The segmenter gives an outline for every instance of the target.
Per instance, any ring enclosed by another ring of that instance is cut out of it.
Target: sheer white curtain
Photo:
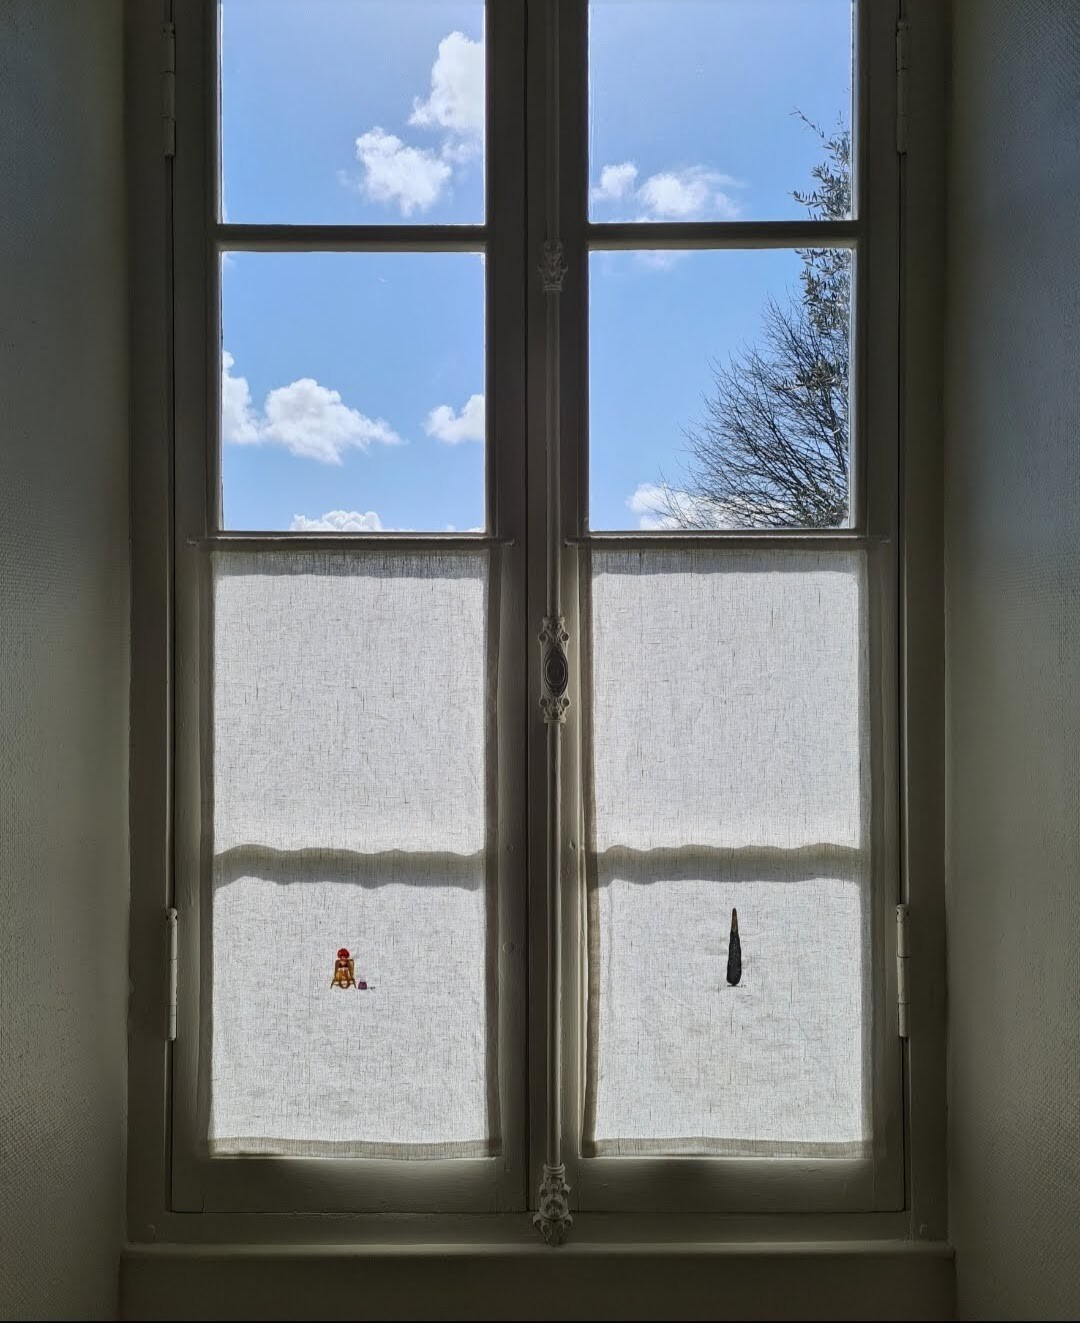
[[[213,559],[212,768],[206,791],[213,826],[208,944],[212,954],[210,1026],[202,1055],[210,1152],[414,1157],[485,1154],[499,1147],[494,1094],[493,984],[489,951],[487,740],[491,720],[487,554],[222,552]],[[364,989],[331,987],[335,958],[346,947]]]
[[[869,1144],[869,1000],[865,951],[869,921],[869,773],[865,562],[860,551],[702,550],[594,551],[585,590],[591,601],[591,778],[589,882],[590,966],[587,1144],[596,1153],[660,1153],[862,1155]],[[738,912],[743,974],[735,987],[726,980],[732,909]]]
[[[213,976],[201,1078],[211,1152],[415,1157],[493,1153],[500,1144],[494,1089],[494,976],[488,822],[492,682],[487,554],[223,552],[214,558],[209,867],[212,885],[207,937]],[[591,816],[587,1147],[593,1152],[860,1155],[869,1149],[869,751],[866,574],[863,552],[708,549],[594,552],[586,585],[590,640],[586,782]],[[725,978],[731,910],[738,908],[743,975],[735,988]],[[348,948],[365,991],[330,987],[336,951]]]

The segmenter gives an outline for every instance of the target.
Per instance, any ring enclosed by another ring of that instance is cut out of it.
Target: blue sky
[[[227,528],[476,528],[483,522],[483,262],[478,254],[237,254],[223,263],[223,496]],[[224,217],[233,222],[325,223],[480,223],[483,204],[482,99],[483,4],[436,0],[223,0],[222,140]],[[590,12],[590,207],[594,220],[776,219],[800,214],[790,190],[806,186],[821,149],[791,113],[796,107],[829,126],[847,114],[850,91],[850,4],[845,0],[596,0]],[[595,529],[651,526],[649,489],[663,477],[678,487],[683,429],[700,419],[710,364],[756,338],[763,301],[795,285],[800,264],[792,252],[730,252],[687,254],[594,253],[590,265],[590,523]]]

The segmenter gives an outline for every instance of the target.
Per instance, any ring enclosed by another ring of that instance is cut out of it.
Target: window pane
[[[677,221],[814,217],[838,219],[849,214],[846,161],[851,127],[852,47],[852,0],[592,0],[590,7],[590,177],[593,221]],[[823,163],[829,176],[845,181],[810,204],[794,195],[813,191],[812,170]]]
[[[479,254],[232,253],[225,256],[222,273],[222,497],[226,529],[313,531],[479,530],[484,524],[484,269]]]
[[[486,839],[487,567],[486,553],[358,555],[288,552],[268,554],[228,553],[214,559],[212,1014],[209,1135],[212,1152],[421,1157],[494,1152],[498,1127],[493,1101]]]
[[[864,1155],[869,1137],[869,999],[865,952],[869,926],[869,807],[864,558],[861,553],[700,549],[592,553],[592,838],[590,865],[590,1122],[596,1152]],[[737,911],[738,959],[732,934],[733,911]]]
[[[483,3],[479,0],[221,0],[222,219],[236,223],[479,223],[483,222],[484,96]]]
[[[844,249],[798,251],[593,252],[590,265],[590,526],[594,529],[841,527],[849,525],[849,393],[851,253]]]

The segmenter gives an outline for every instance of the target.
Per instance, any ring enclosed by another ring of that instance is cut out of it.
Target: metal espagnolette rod
[[[551,239],[544,244],[539,273],[547,303],[547,385],[545,445],[547,456],[547,610],[538,636],[541,652],[539,707],[546,727],[546,769],[547,847],[546,870],[547,925],[547,1115],[546,1156],[538,1192],[538,1210],[532,1220],[546,1244],[556,1246],[564,1242],[573,1224],[568,1201],[569,1189],[561,1156],[561,986],[562,894],[561,861],[562,815],[561,806],[561,739],[570,702],[568,695],[569,671],[566,649],[569,638],[561,603],[561,519],[559,449],[559,299],[566,271],[562,243]]]
[[[556,1246],[564,1242],[573,1224],[561,1151],[562,971],[561,849],[562,845],[561,746],[569,703],[566,645],[568,641],[561,594],[563,552],[560,471],[560,298],[569,269],[563,243],[558,236],[560,220],[560,4],[546,6],[545,63],[547,74],[546,107],[546,236],[539,251],[537,274],[545,303],[544,434],[546,485],[546,608],[539,633],[541,656],[539,705],[546,733],[546,994],[546,1115],[545,1156],[533,1222],[546,1244]]]
[[[552,237],[543,242],[538,271],[546,304],[546,379],[545,422],[547,535],[547,608],[538,637],[541,648],[539,705],[546,728],[546,776],[547,842],[546,875],[547,925],[547,1114],[546,1153],[538,1193],[537,1211],[532,1221],[547,1245],[563,1244],[573,1224],[568,1201],[569,1191],[561,1154],[562,978],[561,855],[562,833],[561,741],[570,700],[568,696],[569,672],[566,649],[569,638],[561,601],[562,532],[560,489],[560,392],[559,369],[560,298],[568,269],[561,240]],[[557,48],[557,7],[553,6],[548,35],[552,54]],[[558,140],[558,108],[554,99],[549,131],[555,144]],[[556,148],[552,182],[557,188],[558,168]]]

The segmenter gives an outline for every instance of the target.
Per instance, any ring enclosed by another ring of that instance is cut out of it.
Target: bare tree
[[[765,305],[759,342],[733,354],[726,365],[710,362],[715,390],[705,398],[703,421],[685,431],[684,477],[677,488],[661,481],[656,512],[674,527],[838,527],[848,519],[849,433],[848,396],[851,269],[849,250],[838,248],[801,249],[800,287],[784,304],[771,297]],[[800,118],[820,138],[826,157],[812,170],[813,188],[792,194],[814,220],[846,219],[850,213],[850,133],[846,128],[827,133],[800,113]]]

